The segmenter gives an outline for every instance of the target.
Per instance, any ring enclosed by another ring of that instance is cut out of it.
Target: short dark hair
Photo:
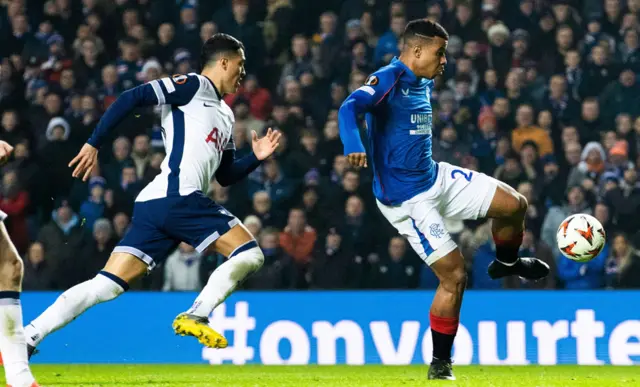
[[[210,61],[214,60],[217,55],[227,53],[236,52],[240,49],[244,49],[245,48],[242,42],[230,35],[223,33],[216,33],[203,44],[201,51],[201,67],[204,68]]]
[[[410,21],[406,26],[403,36],[405,40],[414,38],[418,37],[421,38],[430,38],[439,37],[445,40],[449,40],[449,35],[444,27],[438,23],[427,19],[418,19]]]

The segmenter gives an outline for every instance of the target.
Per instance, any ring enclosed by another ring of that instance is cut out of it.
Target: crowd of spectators
[[[251,151],[251,130],[260,134],[269,126],[285,134],[277,153],[243,182],[228,188],[214,183],[210,196],[240,218],[255,235],[266,256],[264,267],[243,285],[249,289],[435,288],[438,281],[407,244],[380,215],[371,192],[371,171],[350,169],[343,154],[336,118],[339,106],[348,93],[359,87],[369,74],[399,54],[402,30],[408,20],[424,17],[440,22],[449,30],[448,63],[432,94],[434,158],[489,174],[514,187],[528,199],[527,228],[520,254],[539,257],[551,264],[554,274],[543,282],[527,283],[513,277],[503,282],[489,281],[485,271],[495,252],[488,221],[450,222],[446,225],[463,250],[468,264],[470,289],[514,288],[583,289],[640,287],[640,182],[637,175],[640,164],[640,0],[292,0],[50,0],[46,1],[0,0],[0,138],[16,147],[12,161],[2,169],[0,208],[10,215],[5,225],[25,261],[24,287],[28,290],[63,289],[89,278],[103,266],[115,244],[128,228],[135,196],[157,173],[165,155],[156,109],[140,109],[122,121],[100,153],[100,164],[87,183],[73,180],[67,165],[88,137],[102,114],[122,91],[163,76],[197,71],[200,44],[217,31],[237,36],[246,45],[247,77],[238,93],[224,97],[236,115],[234,138],[240,155]],[[200,255],[184,243],[134,289],[197,290],[224,257]],[[555,243],[556,228],[567,215],[578,212],[594,214],[607,229],[608,244],[596,259],[584,264],[561,258]]]

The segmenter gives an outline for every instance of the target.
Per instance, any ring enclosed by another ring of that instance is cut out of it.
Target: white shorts
[[[7,217],[8,215],[2,211],[0,209],[0,221],[4,221]]]
[[[461,220],[471,220],[485,217],[489,209],[498,185],[497,180],[482,173],[454,166],[444,162],[439,162],[439,169],[435,184],[428,190],[396,206],[391,206],[376,202],[382,213],[401,235],[405,236],[413,248],[424,261],[429,265],[451,252],[457,247],[444,224],[444,219]]]

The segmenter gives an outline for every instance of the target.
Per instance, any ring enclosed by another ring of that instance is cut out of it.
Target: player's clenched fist
[[[0,165],[1,165],[5,164],[8,160],[13,150],[13,147],[6,142],[4,141],[0,141]]]
[[[352,153],[347,155],[347,158],[351,166],[359,168],[360,167],[367,167],[367,160],[366,153]]]
[[[98,150],[89,144],[85,144],[81,149],[77,156],[69,163],[69,167],[76,166],[72,174],[73,177],[78,178],[82,178],[83,181],[87,181],[93,169],[97,163]]]

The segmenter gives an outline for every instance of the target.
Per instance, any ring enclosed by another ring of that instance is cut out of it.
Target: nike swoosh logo
[[[205,102],[205,103],[202,104],[206,107],[215,107],[215,105],[210,105]]]

